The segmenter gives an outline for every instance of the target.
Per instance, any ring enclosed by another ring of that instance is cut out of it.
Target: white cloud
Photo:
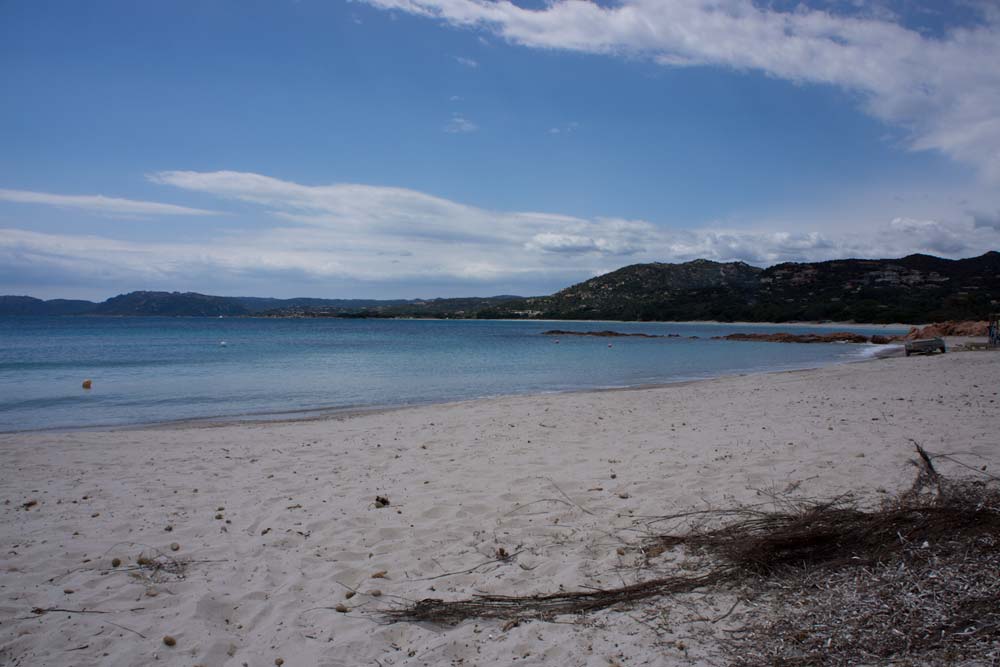
[[[921,220],[898,217],[889,222],[889,233],[907,237],[913,245],[918,245],[928,253],[940,255],[952,255],[962,252],[968,248],[970,239],[976,232],[974,222],[971,230],[967,225],[948,225],[932,220]]]
[[[467,119],[460,113],[454,113],[445,128],[444,128],[447,133],[469,133],[477,131],[479,129],[477,125]]]
[[[1000,210],[993,213],[977,212],[971,213],[975,228],[991,228],[1000,231]]]
[[[538,270],[548,254],[559,253],[561,260],[586,265],[598,257],[640,261],[683,261],[701,257],[720,260],[738,259],[759,264],[787,261],[813,261],[847,256],[890,257],[922,251],[952,257],[973,255],[1000,246],[1000,229],[984,223],[984,216],[964,215],[953,221],[921,220],[896,216],[880,224],[862,221],[862,227],[840,224],[840,234],[811,230],[798,223],[760,223],[759,229],[732,229],[723,224],[707,225],[699,229],[666,230],[647,221],[605,217],[585,218],[554,213],[492,211],[409,189],[352,184],[304,185],[253,173],[224,171],[220,172],[167,171],[149,175],[151,181],[192,191],[258,204],[276,219],[313,228],[314,232],[350,241],[358,247],[365,245],[412,252],[415,258],[439,256],[436,247],[443,242],[473,248],[483,256],[510,257],[509,263],[521,262],[525,271]],[[824,220],[823,229],[839,227]]]
[[[515,44],[529,47],[648,58],[668,67],[707,65],[758,71],[789,81],[835,85],[862,95],[867,113],[907,130],[911,149],[932,149],[979,168],[987,178],[1000,182],[1000,41],[1000,12],[986,4],[980,5],[981,21],[978,25],[952,28],[939,38],[906,28],[889,12],[864,12],[846,16],[800,6],[791,11],[778,11],[747,0],[621,0],[612,6],[579,0],[556,0],[537,10],[522,8],[507,0],[365,0],[378,8],[399,10],[438,20],[457,27],[486,29]]]
[[[460,56],[454,56],[455,61],[460,64],[464,66],[469,68],[474,69],[479,67],[479,63],[475,60],[471,58]]]
[[[651,224],[587,219],[548,213],[491,211],[409,189],[352,184],[308,186],[253,173],[225,171],[218,172],[166,171],[148,175],[151,181],[184,189],[262,205],[269,213],[285,222],[292,222],[348,236],[362,236],[384,242],[418,243],[446,241],[456,243],[521,246],[529,242],[534,235],[547,232],[577,234],[586,233],[602,240],[597,252],[614,252],[614,248],[636,246],[636,237],[656,231]]]
[[[217,215],[217,212],[168,204],[107,197],[100,195],[65,195],[19,190],[0,189],[0,200],[9,202],[46,205],[60,208],[75,209],[116,216],[136,216],[159,215],[192,216]]]
[[[993,219],[969,214],[954,221],[900,217],[872,220],[862,228],[844,225],[839,232],[812,231],[798,224],[766,225],[747,230],[719,224],[684,230],[663,229],[647,221],[618,218],[588,218],[552,213],[489,210],[409,189],[352,184],[305,185],[253,173],[172,171],[149,175],[152,182],[250,204],[275,223],[270,228],[233,234],[220,231],[198,242],[125,241],[91,236],[42,233],[17,229],[0,229],[0,284],[22,284],[31,276],[67,284],[115,283],[127,289],[146,288],[211,290],[213,284],[242,285],[252,284],[313,285],[309,293],[332,295],[330,284],[378,285],[381,296],[434,296],[449,286],[452,294],[509,291],[505,286],[520,285],[522,293],[538,293],[557,288],[627,264],[652,261],[681,262],[699,258],[767,265],[784,261],[816,261],[846,257],[898,257],[917,252],[949,257],[967,257],[1000,247],[1000,225],[985,224]]]
[[[569,123],[562,127],[550,127],[548,131],[549,133],[554,135],[564,133],[571,133],[576,131],[579,127],[579,123],[574,121]]]

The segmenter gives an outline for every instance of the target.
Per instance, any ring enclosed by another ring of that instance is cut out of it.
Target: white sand
[[[716,664],[721,660],[702,631],[739,626],[745,605],[720,623],[682,622],[698,615],[722,616],[734,600],[724,595],[664,599],[557,623],[531,622],[505,630],[499,621],[468,622],[449,628],[413,624],[379,625],[374,612],[401,599],[458,598],[481,592],[523,594],[629,583],[665,572],[670,560],[658,560],[654,571],[634,567],[642,558],[633,548],[647,534],[637,518],[758,499],[755,489],[794,489],[809,496],[855,490],[871,498],[910,484],[911,437],[933,452],[953,452],[975,467],[999,470],[1000,354],[965,352],[932,357],[883,359],[811,371],[729,378],[655,389],[504,398],[293,423],[195,426],[2,435],[0,554],[0,663],[10,665],[273,665],[280,656],[286,665],[653,665]],[[189,561],[184,578],[135,576],[136,557],[146,549]],[[105,611],[101,614],[57,612],[33,615],[33,607]],[[499,546],[517,555],[507,563],[491,562]],[[388,496],[391,506],[375,508],[375,495]],[[177,638],[172,649],[161,642],[165,634]]]

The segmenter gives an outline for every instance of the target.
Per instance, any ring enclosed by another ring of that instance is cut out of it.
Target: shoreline
[[[79,431],[106,431],[139,430],[176,427],[197,428],[212,428],[244,424],[277,424],[321,421],[348,418],[352,416],[435,406],[444,406],[517,397],[543,396],[599,392],[633,391],[675,387],[736,377],[764,375],[806,371],[848,364],[868,362],[897,356],[901,349],[897,344],[880,345],[872,354],[860,354],[855,358],[832,360],[826,363],[790,368],[756,370],[740,373],[726,373],[719,375],[633,385],[575,388],[546,391],[532,391],[498,394],[462,399],[450,399],[394,404],[335,406],[259,412],[236,415],[221,415],[115,424],[73,425],[28,429],[0,431],[0,436],[37,433],[59,433]],[[872,344],[856,344],[859,348]]]
[[[303,320],[386,320],[446,322],[450,321],[463,322],[482,321],[487,322],[594,323],[656,324],[713,325],[764,326],[825,327],[874,328],[897,328],[904,329],[927,326],[931,322],[911,323],[871,323],[847,321],[788,321],[782,322],[758,321],[682,320],[621,320],[599,319],[554,319],[532,318],[443,318],[421,317],[375,317],[365,318],[332,316],[328,317],[308,317],[298,316],[276,317],[256,315],[231,315],[223,316],[201,315],[163,315],[147,314],[141,315],[83,314],[25,315],[5,314],[0,317],[12,319],[23,318],[103,318],[118,319],[141,318],[180,319],[202,319],[206,320],[223,319]]]
[[[724,377],[654,388],[511,396],[365,413],[324,420],[3,434],[0,441],[8,474],[0,479],[0,548],[6,556],[0,577],[0,657],[10,664],[45,664],[53,667],[148,664],[181,665],[312,664],[340,667],[370,664],[597,664],[727,665],[712,636],[766,611],[727,594],[690,594],[546,622],[467,621],[454,626],[378,623],[378,612],[401,600],[465,598],[475,594],[529,595],[621,585],[666,575],[684,565],[683,552],[649,557],[642,544],[663,514],[762,502],[761,493],[820,498],[852,493],[872,502],[911,484],[913,441],[957,460],[939,459],[942,475],[1000,470],[996,382],[1000,354],[970,352]],[[104,614],[31,613],[32,609],[94,610]],[[155,558],[176,570],[151,569],[139,555]],[[697,620],[725,616],[728,622],[709,626]]]

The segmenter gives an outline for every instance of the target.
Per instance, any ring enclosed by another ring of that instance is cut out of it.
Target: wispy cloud
[[[1000,231],[1000,210],[992,213],[980,212],[974,212],[970,214],[972,216],[975,228],[988,227]]]
[[[908,146],[917,150],[932,149],[977,167],[986,177],[1000,182],[1000,31],[1000,12],[982,2],[979,24],[953,27],[937,38],[905,27],[892,13],[863,12],[840,14],[798,5],[791,11],[780,11],[750,0],[622,0],[614,4],[555,0],[541,9],[526,9],[506,0],[485,3],[479,0],[364,0],[374,6],[424,16],[457,27],[489,31],[513,43],[528,47],[646,58],[668,67],[703,65],[758,71],[789,81],[834,85],[860,94],[865,112],[908,131]]]
[[[893,257],[919,252],[951,257],[973,256],[1000,245],[1000,227],[993,216],[960,214],[954,220],[892,216],[863,221],[865,227],[823,224],[834,232],[805,229],[802,225],[761,223],[757,229],[735,228],[719,223],[691,229],[665,229],[646,221],[612,217],[587,217],[541,212],[490,210],[411,189],[354,184],[307,185],[254,173],[169,171],[149,175],[151,182],[247,204],[273,223],[235,236],[220,231],[196,242],[127,241],[92,236],[0,229],[0,284],[33,276],[66,284],[101,284],[209,290],[213,285],[261,284],[268,280],[285,285],[312,285],[312,294],[332,280],[379,286],[384,296],[439,295],[449,284],[451,293],[506,291],[509,285],[520,285],[528,292],[543,291],[539,284],[557,288],[630,263],[653,261],[677,262],[700,258],[767,265],[784,261],[815,261],[845,257]]]
[[[194,216],[217,215],[214,211],[192,208],[170,204],[132,200],[95,195],[65,195],[31,191],[0,189],[0,201],[44,205],[68,209],[75,209],[115,216],[146,216],[155,215]]]
[[[462,56],[454,56],[455,61],[460,64],[464,66],[469,68],[474,69],[479,67],[479,63],[474,59]]]
[[[558,126],[550,127],[548,131],[549,134],[557,135],[558,134],[568,134],[576,131],[579,127],[579,123],[574,121],[567,124],[563,126]]]
[[[722,260],[737,259],[757,264],[830,259],[847,256],[890,256],[926,252],[955,257],[975,254],[1000,245],[1000,229],[984,223],[988,218],[963,213],[947,221],[893,216],[876,225],[854,220],[854,224],[822,225],[824,229],[841,227],[841,233],[804,229],[801,224],[761,224],[762,229],[728,229],[721,223],[688,230],[665,229],[647,221],[608,217],[586,218],[555,213],[493,211],[409,189],[355,184],[305,185],[252,173],[227,171],[217,172],[167,171],[150,175],[152,182],[261,205],[271,215],[283,221],[328,230],[374,246],[399,244],[400,251],[412,244],[413,257],[439,255],[421,244],[445,241],[476,248],[495,257],[498,262],[516,248],[523,256],[544,260],[544,255],[558,253],[564,257],[641,258],[659,261],[687,260],[701,257]]]
[[[478,125],[469,120],[459,113],[453,113],[451,118],[444,128],[445,132],[458,134],[475,132],[479,129]]]

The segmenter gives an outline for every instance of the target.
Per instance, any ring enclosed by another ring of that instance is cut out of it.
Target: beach
[[[1000,471],[999,355],[989,352],[956,352],[938,356],[876,359],[809,370],[735,376],[653,388],[518,396],[335,415],[300,421],[224,423],[193,422],[129,428],[27,432],[0,435],[3,456],[0,588],[0,662],[11,665],[325,665],[724,665],[726,659],[712,638],[759,611],[725,593],[664,597],[550,622],[466,621],[454,626],[385,622],[379,611],[422,598],[458,599],[481,593],[520,595],[618,586],[652,578],[676,565],[670,552],[647,563],[640,546],[663,514],[757,502],[775,492],[820,497],[852,492],[872,501],[910,486],[915,442],[932,452],[954,455],[938,464],[945,474]]]

